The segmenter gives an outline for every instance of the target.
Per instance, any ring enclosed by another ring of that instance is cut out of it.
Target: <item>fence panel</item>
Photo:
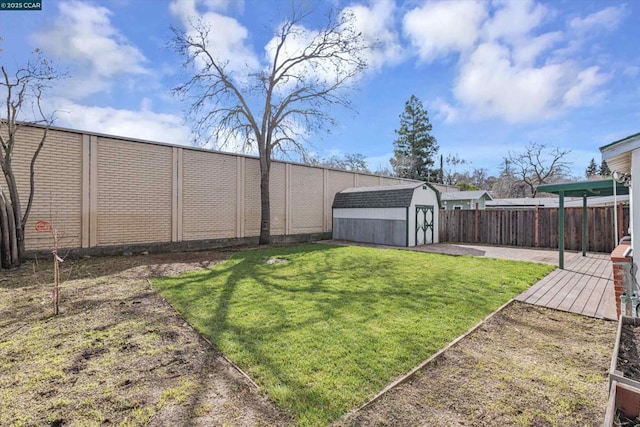
[[[440,241],[452,243],[476,243],[494,245],[551,248],[558,248],[558,208],[533,208],[527,209],[481,210],[440,210]],[[628,231],[630,218],[628,206],[616,206],[618,217],[618,238],[614,234],[614,226],[615,222],[614,207],[587,207],[587,250],[594,252],[610,252],[616,245],[617,240]],[[578,251],[582,249],[582,208],[565,208],[565,249]]]

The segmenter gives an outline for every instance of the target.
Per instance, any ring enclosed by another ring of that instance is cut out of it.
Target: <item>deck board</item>
[[[575,257],[567,263],[564,270],[555,270],[518,296],[517,300],[532,304],[593,317],[616,320],[616,312],[610,260],[609,254],[596,254],[590,253],[583,257]]]

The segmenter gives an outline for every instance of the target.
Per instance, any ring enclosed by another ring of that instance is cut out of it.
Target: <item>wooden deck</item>
[[[565,265],[565,270],[557,269],[541,280],[515,299],[532,304],[593,317],[616,320],[616,309],[612,278],[612,268],[609,254],[600,254],[588,253],[586,257],[578,256],[572,257]]]

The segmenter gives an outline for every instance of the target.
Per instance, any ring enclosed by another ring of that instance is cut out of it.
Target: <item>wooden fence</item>
[[[495,245],[552,248],[558,248],[558,208],[533,208],[529,209],[481,210],[440,210],[439,236],[440,242],[457,243],[475,243]],[[611,252],[616,245],[617,240],[625,234],[629,227],[629,208],[620,205],[616,208],[618,212],[618,239],[614,239],[614,207],[587,207],[587,250],[593,252]],[[582,249],[582,207],[577,208],[565,208],[565,249],[578,251]]]

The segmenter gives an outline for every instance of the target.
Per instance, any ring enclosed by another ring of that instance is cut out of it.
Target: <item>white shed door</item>
[[[416,245],[432,244],[434,241],[434,207],[431,205],[416,205],[416,220],[415,241]]]

